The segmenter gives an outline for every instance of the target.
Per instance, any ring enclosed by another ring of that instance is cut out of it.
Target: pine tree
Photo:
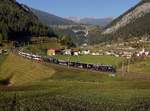
[[[2,45],[2,42],[3,38],[1,32],[0,34],[0,45]]]

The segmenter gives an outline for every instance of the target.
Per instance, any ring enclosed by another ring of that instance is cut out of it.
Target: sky
[[[73,16],[80,17],[94,17],[99,18],[112,17],[116,17],[120,15],[127,10],[132,7],[140,1],[141,0],[16,0],[19,2],[27,5],[33,8],[39,9],[43,11],[50,12],[48,13],[54,14],[58,16],[65,17]]]

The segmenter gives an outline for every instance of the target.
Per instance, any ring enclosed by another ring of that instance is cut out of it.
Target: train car
[[[65,66],[69,65],[69,62],[63,60],[59,60],[59,64],[62,65],[67,65]]]

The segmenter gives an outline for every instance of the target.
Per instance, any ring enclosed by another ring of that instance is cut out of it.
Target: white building
[[[71,49],[67,49],[65,50],[64,51],[64,55],[71,55]]]
[[[79,54],[79,52],[74,52],[74,56],[78,56]]]
[[[90,54],[94,56],[99,56],[101,54],[97,52],[93,52],[93,53]]]
[[[143,55],[147,57],[149,55],[149,51],[145,51],[145,49],[142,49],[142,51],[140,51],[135,55],[138,57],[143,56]]]
[[[85,50],[81,52],[81,54],[88,55],[90,54],[90,50]]]

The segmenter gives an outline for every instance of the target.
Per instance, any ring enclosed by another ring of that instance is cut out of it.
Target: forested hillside
[[[0,38],[1,42],[2,40],[9,41],[7,40],[23,41],[27,41],[33,36],[48,36],[50,37],[54,35],[53,31],[48,27],[42,24],[35,15],[26,8],[24,8],[18,3],[14,0],[0,0]]]

